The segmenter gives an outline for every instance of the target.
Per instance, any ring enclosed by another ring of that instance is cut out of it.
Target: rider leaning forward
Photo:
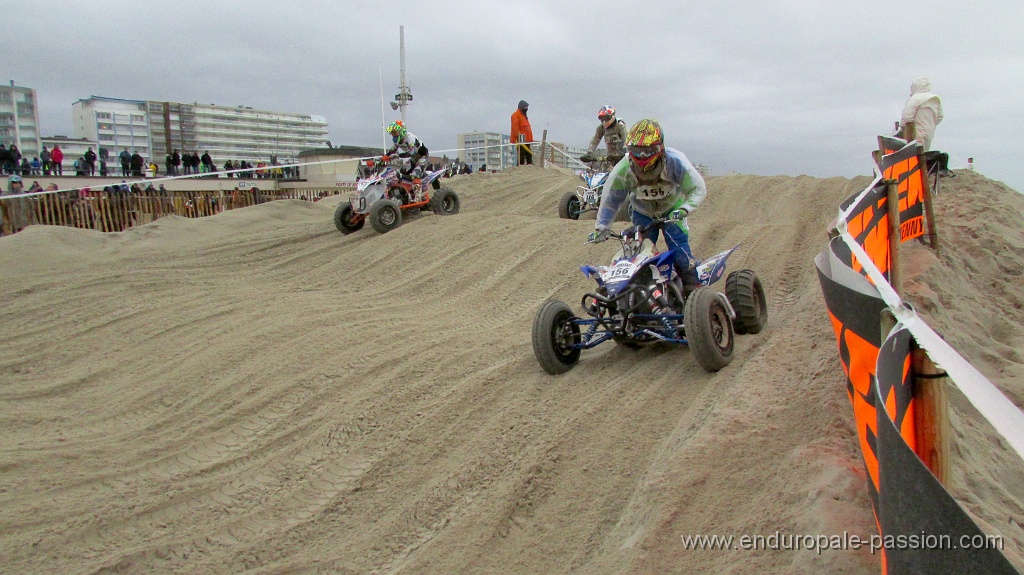
[[[607,145],[607,160],[612,166],[622,159],[625,154],[625,141],[627,134],[627,129],[624,121],[616,118],[616,110],[610,106],[602,106],[597,115],[600,123],[586,153],[579,158],[584,162],[591,162],[596,160],[595,154],[598,146],[603,138]]]
[[[427,147],[413,134],[407,130],[402,121],[398,120],[390,124],[386,131],[392,136],[393,145],[381,159],[386,164],[393,156],[407,160],[399,171],[399,175],[402,179],[413,181],[423,177],[429,160],[429,152]]]
[[[676,248],[676,262],[683,276],[685,293],[689,293],[698,284],[695,263],[688,241],[688,227],[685,215],[694,211],[703,201],[707,193],[704,180],[682,152],[665,146],[663,132],[658,122],[651,119],[642,119],[630,129],[625,139],[627,155],[614,166],[603,189],[595,230],[588,238],[594,242],[604,241],[610,237],[609,226],[622,202],[631,194],[632,223],[638,226],[650,224],[653,218],[668,218],[676,211],[682,211],[683,217],[678,222],[668,223],[663,227],[669,249]],[[659,232],[656,228],[647,235],[652,242],[657,242]]]

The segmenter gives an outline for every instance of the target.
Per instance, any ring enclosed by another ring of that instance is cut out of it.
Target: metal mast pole
[[[387,151],[388,147],[385,130],[387,125],[385,118],[385,103],[383,83],[382,62],[379,60],[379,77],[381,101],[381,125],[382,151]]]
[[[404,26],[400,26],[400,92],[395,97],[397,103],[392,103],[392,108],[400,108],[401,112],[401,120],[405,125],[406,117],[406,108],[413,97],[407,84],[406,77],[405,47],[404,42]]]

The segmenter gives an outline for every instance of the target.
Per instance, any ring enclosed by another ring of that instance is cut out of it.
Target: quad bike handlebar
[[[688,215],[688,210],[684,208],[671,212],[668,217],[663,217],[653,218],[649,224],[638,226],[632,226],[625,228],[619,232],[609,230],[609,238],[615,238],[621,241],[625,241],[646,236],[649,231],[662,228],[665,224],[678,222],[684,220]],[[593,240],[589,239],[585,244],[599,243],[605,240]]]

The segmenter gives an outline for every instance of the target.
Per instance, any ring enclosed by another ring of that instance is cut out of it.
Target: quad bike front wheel
[[[564,373],[573,368],[580,358],[581,350],[570,346],[579,342],[580,327],[572,321],[575,317],[569,306],[563,302],[551,299],[541,306],[535,318],[532,330],[532,344],[535,355],[543,370],[553,375]]]
[[[699,287],[687,297],[684,312],[685,332],[690,349],[705,370],[715,372],[727,366],[732,360],[735,340],[733,324],[725,304],[717,293],[708,287]]]
[[[575,191],[568,191],[560,198],[558,206],[558,211],[560,218],[578,220],[580,216],[582,205],[580,198]]]
[[[451,215],[458,214],[460,209],[460,201],[458,195],[448,187],[443,187],[435,191],[431,199],[431,209],[438,215]]]
[[[371,225],[378,233],[383,234],[393,230],[400,226],[402,222],[402,215],[400,205],[397,201],[390,199],[383,199],[377,201],[372,205],[368,216]]]
[[[748,268],[730,273],[726,280],[725,291],[727,297],[736,314],[735,329],[736,334],[755,334],[761,332],[768,320],[767,304],[762,284],[756,273]]]
[[[334,214],[334,222],[338,230],[347,235],[356,232],[363,228],[366,218],[364,214],[356,214],[352,209],[351,205],[347,202],[339,205]]]

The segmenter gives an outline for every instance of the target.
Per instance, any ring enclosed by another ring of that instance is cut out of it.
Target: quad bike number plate
[[[596,203],[597,199],[597,194],[596,190],[592,189],[586,189],[583,195],[583,199],[584,203],[588,204],[592,204]]]
[[[630,278],[639,267],[636,263],[626,260],[618,262],[602,273],[602,278],[604,282],[608,283],[626,280]]]

